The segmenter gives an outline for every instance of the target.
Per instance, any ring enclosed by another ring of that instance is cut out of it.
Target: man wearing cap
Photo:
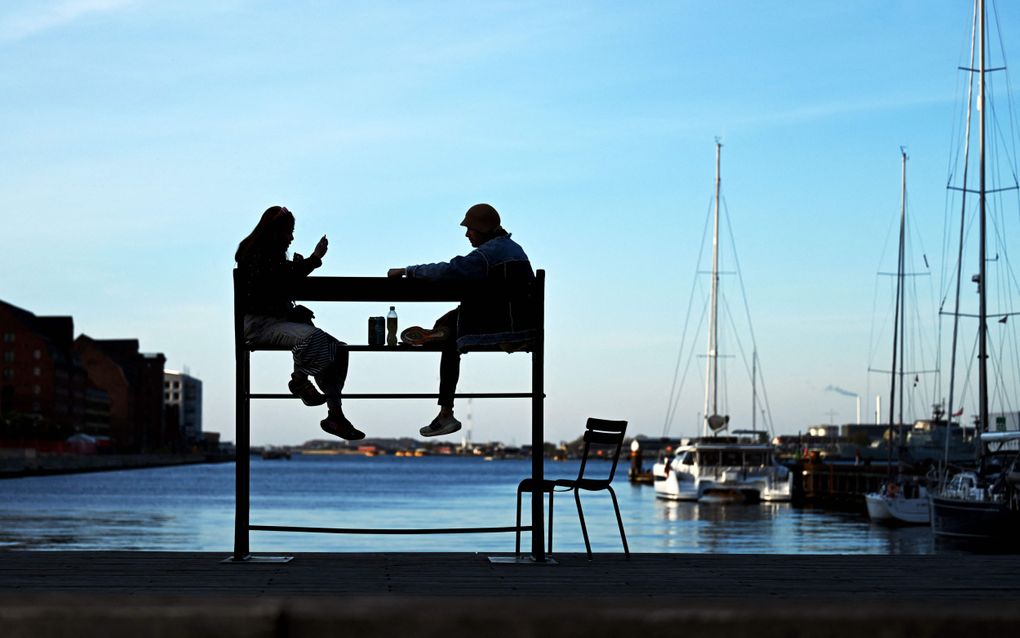
[[[433,421],[419,430],[426,437],[450,434],[461,429],[461,424],[454,416],[453,409],[456,386],[459,379],[461,351],[476,345],[499,345],[508,350],[525,347],[534,334],[534,313],[526,299],[508,297],[467,301],[438,319],[431,330],[416,326],[408,328],[401,333],[401,340],[411,345],[442,344],[442,353],[440,366],[439,413]],[[523,250],[502,227],[499,214],[491,205],[482,203],[468,208],[461,225],[467,228],[465,235],[474,249],[468,255],[455,257],[447,262],[415,265],[390,269],[387,276],[434,280],[477,280],[498,285],[534,280],[534,274],[529,259]]]

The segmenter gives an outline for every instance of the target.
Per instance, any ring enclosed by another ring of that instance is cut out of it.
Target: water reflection
[[[855,553],[890,554],[929,554],[937,551],[930,528],[925,526],[892,528],[871,524],[864,515],[853,513],[836,513],[817,510],[796,508],[787,503],[733,504],[722,505],[657,500],[654,505],[661,531],[650,530],[649,536],[660,538],[660,551],[683,551],[721,553],[838,554]]]
[[[96,550],[229,551],[233,537],[233,465],[213,465],[71,476],[0,480],[0,549],[67,549]],[[252,523],[263,524],[356,527],[457,527],[513,525],[517,482],[530,473],[530,460],[486,462],[480,459],[364,457],[296,458],[290,461],[252,461]],[[616,484],[630,548],[636,552],[823,554],[920,554],[975,551],[935,541],[929,527],[887,528],[869,523],[866,515],[797,508],[777,503],[711,505],[659,500],[651,487],[630,485],[623,479]],[[253,551],[513,551],[513,535],[350,536],[259,532],[250,535]],[[581,496],[594,550],[616,552],[622,548],[611,502],[606,492]],[[554,552],[577,552],[585,550],[572,498],[568,495],[557,498],[554,525]],[[576,475],[576,462],[551,465],[549,475]]]
[[[12,550],[57,549],[88,550],[93,549],[141,549],[155,546],[187,548],[190,538],[186,524],[172,515],[150,512],[139,513],[127,511],[76,511],[62,510],[31,514],[0,509],[0,548]]]

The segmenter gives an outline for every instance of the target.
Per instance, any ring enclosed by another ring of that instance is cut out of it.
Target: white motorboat
[[[753,502],[764,501],[776,502],[791,501],[793,476],[789,469],[775,461],[773,446],[766,441],[760,432],[750,436],[726,436],[704,437],[688,441],[672,454],[661,459],[652,468],[656,496],[663,499],[709,503]]]

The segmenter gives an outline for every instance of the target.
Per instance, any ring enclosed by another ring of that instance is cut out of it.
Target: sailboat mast
[[[752,421],[752,432],[756,432],[756,422],[757,400],[756,384],[757,370],[757,354],[756,350],[753,350],[752,355],[752,407],[751,411]]]
[[[986,295],[987,286],[986,273],[986,182],[985,149],[986,126],[985,115],[985,40],[986,32],[984,0],[979,0],[980,25],[979,80],[978,110],[979,116],[979,214],[980,218],[979,257],[979,345],[979,424],[976,435],[979,451],[981,432],[989,426],[987,376],[987,318]]]
[[[902,428],[904,424],[904,418],[903,409],[905,393],[905,351],[906,333],[905,328],[906,306],[906,292],[905,287],[906,277],[906,167],[908,158],[905,149],[901,147],[901,159],[902,163],[901,178],[901,240],[898,273],[898,279],[900,302],[900,321],[899,325],[900,343],[899,357],[900,361],[899,376],[899,385],[900,391],[898,417],[898,439],[902,444]]]
[[[713,248],[712,282],[711,301],[712,306],[711,313],[712,348],[710,354],[713,369],[712,384],[712,415],[718,414],[718,294],[719,272],[719,234],[720,212],[721,168],[721,144],[717,139],[716,144],[716,167]]]
[[[950,380],[946,414],[947,418],[944,445],[943,470],[940,476],[940,487],[944,487],[948,477],[948,463],[952,422],[955,415],[954,408],[956,369],[959,335],[960,305],[965,234],[969,170],[970,164],[969,159],[971,136],[973,93],[973,77],[968,82],[967,111],[964,140],[962,185],[960,189],[961,195],[959,242],[957,251],[952,339],[951,343]],[[969,59],[968,72],[973,73],[975,46],[979,21],[983,32],[983,11],[979,20],[979,7],[983,8],[982,0],[975,0],[972,27],[971,47]]]
[[[897,360],[900,353],[901,320],[903,300],[904,261],[905,243],[905,186],[906,154],[901,148],[902,162],[901,217],[899,237],[894,317],[893,326],[892,363],[890,370],[890,396],[887,453],[889,471],[891,474],[891,469],[893,442],[893,428],[895,423],[896,405],[896,394]],[[901,387],[902,385],[902,359],[900,356],[901,375]],[[900,412],[900,419],[902,423],[902,406]]]
[[[718,317],[719,245],[720,199],[721,144],[717,137],[716,142],[716,167],[713,236],[713,242],[709,328],[709,338],[706,377],[707,382],[706,387],[703,434],[707,435],[711,424],[710,420],[718,414]]]

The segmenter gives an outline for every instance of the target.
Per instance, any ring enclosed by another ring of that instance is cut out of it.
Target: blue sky
[[[233,438],[233,378],[230,274],[233,250],[267,205],[285,204],[297,214],[295,250],[308,254],[323,232],[331,239],[323,275],[381,275],[390,267],[446,259],[470,249],[457,224],[469,204],[490,201],[537,266],[548,271],[547,427],[549,440],[573,439],[587,415],[629,419],[632,434],[660,435],[713,182],[715,136],[723,140],[723,188],[735,235],[776,430],[787,434],[817,423],[853,421],[854,400],[825,388],[835,386],[865,395],[866,416],[880,382],[867,374],[873,349],[877,271],[895,267],[891,236],[899,209],[900,145],[909,148],[909,199],[919,247],[935,262],[940,252],[946,181],[972,10],[969,2],[318,2],[68,0],[4,3],[0,10],[0,131],[0,188],[5,196],[0,264],[0,298],[40,314],[72,314],[78,330],[96,338],[138,337],[144,350],[165,352],[169,368],[187,367],[205,382],[205,427]],[[438,363],[429,355],[355,354],[348,386],[350,392],[433,391]],[[350,402],[349,417],[372,436],[414,435],[435,411],[430,402]],[[320,436],[317,411],[276,403],[253,408],[254,443],[293,443]],[[525,389],[529,381],[527,357],[475,353],[464,360],[462,391]],[[527,405],[477,400],[471,407],[475,439],[528,440]],[[385,314],[384,304],[317,305],[319,325],[352,344],[364,342],[367,316]],[[262,391],[284,391],[286,355],[258,354],[253,385]],[[692,435],[703,405],[696,371],[670,434]],[[398,304],[401,326],[430,323],[443,306]],[[749,422],[749,394],[735,380],[727,409],[737,425]],[[1008,44],[1020,30],[1020,5],[1001,1],[996,8]]]

